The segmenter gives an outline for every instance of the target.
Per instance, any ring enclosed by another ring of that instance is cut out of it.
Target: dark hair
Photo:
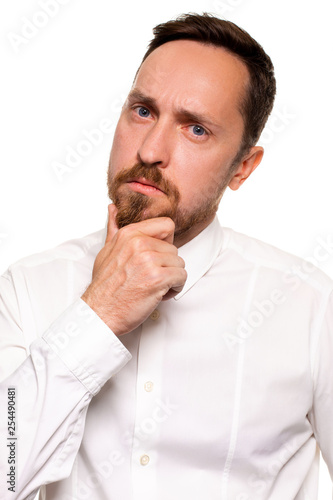
[[[272,110],[276,91],[276,83],[274,75],[274,68],[271,60],[260,45],[245,31],[230,21],[223,20],[206,13],[201,14],[182,14],[176,19],[158,25],[153,29],[154,37],[150,42],[141,64],[155,49],[164,44],[171,41],[184,39],[191,40],[224,48],[239,58],[247,67],[250,77],[249,86],[241,104],[241,111],[244,118],[244,130],[241,147],[233,164],[237,164],[250,148],[256,144]]]

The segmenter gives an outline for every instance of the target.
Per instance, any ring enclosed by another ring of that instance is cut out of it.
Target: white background
[[[109,119],[115,125],[121,105],[152,34],[152,27],[183,12],[211,12],[239,24],[260,42],[271,57],[275,66],[278,90],[275,110],[260,143],[265,147],[264,161],[239,191],[226,193],[219,211],[219,218],[223,224],[306,258],[313,257],[318,237],[333,240],[332,216],[333,212],[332,186],[333,182],[332,145],[333,78],[332,63],[332,0],[170,0],[159,3],[153,0],[112,2],[105,0],[62,0],[57,12],[48,16],[41,6],[47,0],[17,0],[13,2],[2,2],[0,8],[1,56],[0,103],[1,176],[0,191],[0,272],[4,271],[9,264],[26,255],[46,249],[66,240],[93,232],[105,225],[107,204],[106,171],[113,133],[105,133],[100,144],[92,146],[90,151],[74,169],[58,177],[54,169],[55,162],[64,163],[69,148],[76,148],[85,137],[84,132],[98,128],[103,119]],[[319,500],[331,498],[327,474],[323,468]],[[333,256],[317,264],[333,278]],[[31,22],[40,27],[31,28]]]

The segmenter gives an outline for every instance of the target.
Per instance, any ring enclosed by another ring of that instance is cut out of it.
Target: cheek
[[[228,175],[229,163],[226,158],[221,157],[224,155],[209,151],[204,151],[202,154],[197,150],[194,155],[190,154],[184,155],[180,164],[182,165],[181,172],[178,176],[178,182],[184,204],[192,204],[195,199],[200,203],[204,203],[208,199],[214,198],[219,194],[221,186],[225,184]]]
[[[135,145],[130,134],[122,120],[120,119],[116,128],[114,135],[113,142],[111,150],[110,158],[110,162],[113,169],[117,169],[118,165],[119,163],[123,163],[127,164],[132,159],[133,155],[135,156]],[[122,168],[122,165],[118,167]]]

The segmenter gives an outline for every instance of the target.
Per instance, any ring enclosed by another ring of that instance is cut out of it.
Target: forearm
[[[42,485],[59,480],[69,475],[82,439],[87,408],[92,398],[112,375],[124,366],[130,358],[130,354],[108,328],[90,309],[83,301],[78,300],[55,321],[41,339],[34,341],[30,348],[30,356],[0,385],[1,401],[7,401],[8,387],[16,387],[16,436],[15,449],[18,464],[14,497],[6,481],[10,466],[8,462],[8,447],[2,446],[1,457],[1,491],[6,492],[9,499],[27,499]],[[3,443],[8,436],[8,423],[5,412],[1,413],[0,429]]]

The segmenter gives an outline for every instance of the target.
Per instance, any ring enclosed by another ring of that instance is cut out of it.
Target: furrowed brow
[[[193,112],[187,109],[183,108],[178,108],[177,113],[178,119],[189,122],[194,123],[200,123],[204,125],[211,126],[217,128],[221,128],[221,125],[204,114]],[[128,96],[128,100],[130,103],[137,102],[150,108],[154,113],[158,114],[158,108],[156,99],[153,98],[146,95],[137,89],[133,89]]]
[[[194,123],[198,123],[205,124],[215,127],[219,127],[219,124],[215,122],[205,115],[200,113],[192,112],[183,108],[180,108],[177,112],[178,116],[183,120]]]
[[[157,104],[155,99],[150,97],[135,89],[134,89],[129,93],[128,97],[128,101],[132,102],[132,103],[137,101],[153,110],[155,112],[157,112]]]

